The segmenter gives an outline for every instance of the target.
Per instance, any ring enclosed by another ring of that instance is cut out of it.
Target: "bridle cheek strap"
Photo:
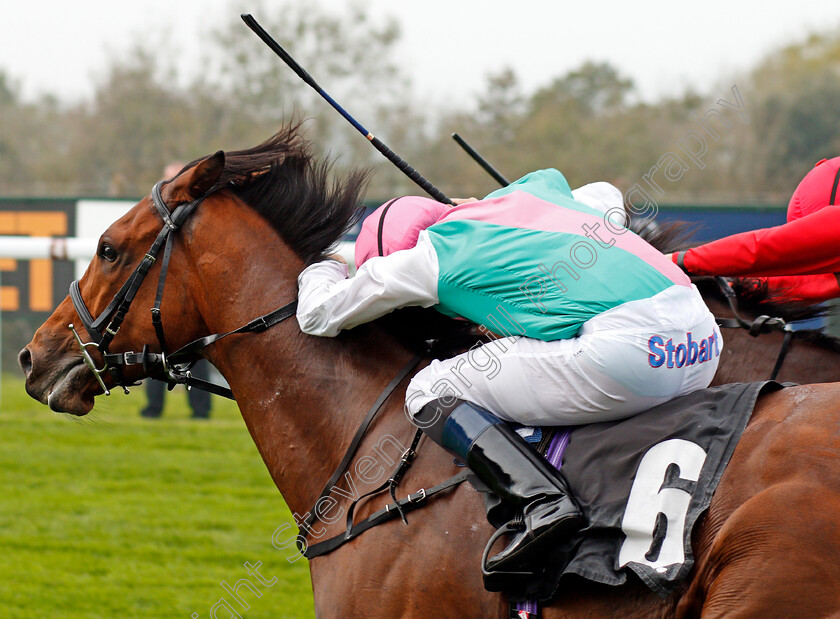
[[[153,203],[164,224],[147,253],[102,313],[94,319],[82,297],[78,280],[72,282],[70,288],[71,300],[82,323],[92,341],[84,343],[73,326],[69,325],[81,350],[85,363],[97,379],[105,394],[110,395],[102,377],[107,371],[114,383],[121,386],[128,394],[127,384],[120,367],[130,365],[142,365],[147,374],[154,365],[162,369],[166,380],[172,384],[178,383],[203,389],[233,399],[231,391],[225,387],[192,377],[189,368],[200,358],[200,350],[229,335],[241,333],[259,333],[295,315],[297,307],[297,300],[253,320],[241,327],[227,333],[210,335],[197,339],[169,355],[160,310],[170,260],[174,243],[174,234],[199,205],[215,188],[189,203],[175,208],[171,213],[163,200],[161,192],[163,181],[159,181],[152,189],[151,195]],[[154,304],[151,309],[152,321],[161,352],[152,354],[145,345],[141,354],[131,351],[120,353],[108,353],[108,346],[116,335],[140,287],[165,243]],[[103,367],[97,367],[88,348],[95,348],[103,355]],[[177,367],[181,363],[186,369]]]
[[[160,307],[164,290],[173,243],[174,235],[170,234],[167,238],[164,253],[154,304],[151,309],[152,321],[158,341],[163,352],[168,350],[163,327]]]
[[[176,207],[170,215],[160,191],[164,181],[160,181],[152,188],[151,197],[156,210],[163,220],[164,224],[148,251],[108,305],[97,318],[93,318],[82,297],[78,281],[72,281],[70,288],[70,298],[91,341],[86,343],[82,341],[72,324],[68,326],[73,333],[82,352],[84,360],[96,377],[106,395],[110,393],[101,376],[107,371],[111,372],[114,383],[122,386],[127,393],[126,383],[118,366],[127,363],[118,363],[108,351],[109,345],[118,332],[135,297],[146,276],[154,263],[161,248],[165,242],[164,261],[158,286],[158,294],[152,313],[159,315],[160,300],[173,241],[173,234],[207,196],[214,190],[212,189],[188,204]],[[91,357],[88,349],[94,347],[101,353],[105,361],[103,367],[97,368]],[[156,323],[155,328],[162,349],[161,360],[165,355],[166,348],[163,339],[162,325]],[[144,366],[148,363],[144,358]],[[124,359],[124,355],[117,355]]]

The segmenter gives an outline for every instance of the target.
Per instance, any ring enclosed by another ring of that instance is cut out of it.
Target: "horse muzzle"
[[[86,414],[92,409],[95,396],[103,392],[99,383],[93,380],[93,376],[81,356],[69,353],[59,356],[53,356],[41,351],[37,345],[31,343],[19,353],[18,361],[25,376],[25,389],[29,395],[54,411],[82,415]]]

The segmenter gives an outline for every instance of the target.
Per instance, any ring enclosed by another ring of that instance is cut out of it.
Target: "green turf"
[[[268,474],[234,404],[214,397],[211,421],[192,421],[183,390],[168,394],[163,418],[149,421],[137,415],[145,402],[142,388],[127,397],[119,393],[103,398],[91,414],[81,419],[55,414],[25,395],[22,379],[4,374],[0,399],[0,486],[0,618],[169,618],[210,617],[210,607],[224,597],[242,618],[312,617],[313,602],[306,561],[286,562],[290,551],[274,549],[271,535],[281,524],[291,522],[290,514]],[[246,577],[262,595],[259,599],[244,586],[237,591],[251,608],[246,611],[219,583],[233,584]],[[260,573],[272,586],[261,585],[242,565],[262,562]],[[220,609],[217,617],[233,616]]]

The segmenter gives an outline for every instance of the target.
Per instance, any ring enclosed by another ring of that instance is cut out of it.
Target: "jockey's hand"
[[[452,199],[454,206],[458,206],[464,204],[478,201],[478,199],[474,197],[469,197],[471,198],[456,198]]]

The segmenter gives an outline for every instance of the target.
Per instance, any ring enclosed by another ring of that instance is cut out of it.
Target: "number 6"
[[[666,566],[683,563],[685,559],[683,545],[685,521],[692,494],[682,489],[673,487],[664,487],[668,468],[672,465],[679,466],[679,479],[696,483],[707,453],[697,444],[681,439],[671,439],[655,445],[644,456],[640,462],[627,504],[622,522],[622,530],[626,537],[619,552],[619,567],[634,562],[647,565],[661,573],[665,571]],[[658,522],[666,521],[664,539],[661,532],[655,537]]]

